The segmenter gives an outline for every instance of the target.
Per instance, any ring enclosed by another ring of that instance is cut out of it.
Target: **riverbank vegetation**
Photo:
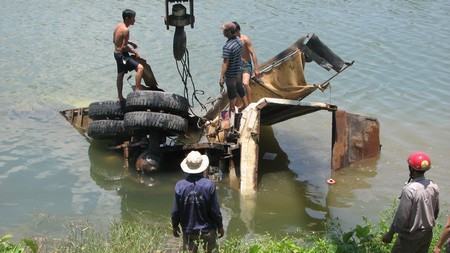
[[[0,252],[13,253],[31,252],[35,253],[44,252],[90,253],[157,252],[178,252],[181,246],[181,239],[172,237],[169,224],[150,224],[141,219],[131,222],[113,222],[106,233],[95,229],[88,224],[71,224],[68,228],[68,236],[63,239],[40,238],[32,240],[24,239],[17,243],[13,243],[10,236],[0,237]],[[247,238],[229,238],[219,239],[221,253],[239,253],[243,252],[256,253],[292,253],[329,253],[359,252],[364,253],[379,253],[390,252],[392,244],[382,244],[381,238],[390,224],[393,211],[385,212],[376,225],[365,218],[350,231],[342,231],[338,219],[327,224],[325,232],[300,232],[281,237],[275,237],[270,235],[258,236],[251,239]],[[440,223],[434,230],[434,235],[432,246],[436,243],[442,230],[442,226]]]

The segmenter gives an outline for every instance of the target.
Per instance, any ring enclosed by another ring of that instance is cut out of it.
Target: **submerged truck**
[[[204,115],[198,115],[194,113],[187,97],[164,91],[160,89],[150,66],[144,59],[137,59],[144,67],[144,90],[135,90],[127,96],[125,104],[118,101],[103,101],[90,103],[89,107],[63,110],[61,114],[89,141],[108,141],[110,148],[122,150],[126,167],[133,168],[142,173],[153,173],[162,169],[161,163],[180,159],[193,149],[208,155],[211,162],[210,172],[226,173],[237,180],[242,195],[252,195],[256,193],[258,174],[260,127],[266,125],[272,125],[296,117],[323,110],[331,112],[332,118],[332,146],[331,169],[336,170],[361,160],[378,156],[380,151],[379,124],[378,119],[350,113],[338,109],[336,105],[320,102],[304,102],[303,99],[317,90],[323,91],[329,88],[331,80],[355,63],[344,61],[324,44],[314,33],[302,37],[285,50],[258,67],[261,76],[251,78],[252,102],[241,112],[228,114],[228,101],[226,91],[218,95]],[[192,77],[189,72],[186,38],[185,26],[194,27],[194,0],[165,0],[165,24],[167,28],[175,27],[173,46],[173,57],[182,67],[181,79],[186,88],[187,79]],[[307,83],[305,76],[305,65],[313,62],[326,69],[335,73],[329,78],[318,84]],[[186,1],[189,6],[189,13],[184,5]]]
[[[143,173],[153,173],[161,169],[160,164],[166,160],[175,160],[182,157],[192,150],[197,150],[209,156],[211,163],[210,170],[231,175],[238,178],[242,195],[256,194],[258,173],[260,127],[264,125],[272,125],[296,117],[323,110],[331,112],[332,120],[332,146],[331,169],[336,170],[361,160],[378,156],[380,151],[379,124],[378,119],[350,113],[338,109],[336,105],[320,102],[304,102],[303,99],[317,90],[323,91],[329,88],[331,80],[354,63],[344,61],[332,51],[314,34],[308,34],[299,39],[288,48],[259,66],[260,78],[251,78],[252,102],[241,112],[228,114],[228,101],[226,91],[220,93],[205,114],[199,116],[191,112],[189,102],[186,97],[159,89],[150,66],[144,62],[145,66],[144,80],[147,85],[147,90],[135,90],[128,95],[125,104],[115,101],[92,102],[89,107],[63,110],[61,114],[82,134],[90,141],[104,140],[109,141],[111,148],[122,150],[126,166]],[[304,70],[308,63],[316,63],[325,69],[334,73],[330,78],[318,84],[311,84],[306,81]]]

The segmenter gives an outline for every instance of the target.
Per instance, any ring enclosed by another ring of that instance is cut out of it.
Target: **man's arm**
[[[137,48],[137,45],[132,42],[129,41],[129,30],[127,29],[125,29],[122,33],[121,35],[122,41],[120,48],[121,51],[124,52],[128,52],[133,53],[137,58],[141,58],[140,57],[136,49],[134,48]]]
[[[257,70],[258,66],[258,64],[255,50],[254,49],[253,45],[250,39],[250,38],[247,37],[247,44],[246,42],[248,52],[249,52],[251,59],[253,63],[253,76],[254,74],[257,78],[259,75],[259,71]]]
[[[402,192],[399,205],[392,224],[392,228],[395,233],[404,232],[409,232],[409,224],[410,216],[412,205],[412,197],[410,192]]]
[[[173,234],[175,237],[179,237],[180,231],[179,224],[180,226],[180,215],[179,202],[178,200],[179,198],[177,194],[175,194],[175,196],[172,210],[171,215],[171,219]]]
[[[437,190],[436,202],[436,206],[434,212],[435,210],[434,215],[434,217],[436,220],[439,214],[440,209],[439,208],[440,205],[439,200],[439,193]]]
[[[448,216],[447,221],[447,222],[436,245],[433,252],[436,253],[440,253],[441,251],[441,249],[444,244],[450,237],[450,216]]]
[[[211,205],[210,214],[217,227],[219,235],[219,238],[221,238],[224,234],[223,224],[221,211],[220,210],[220,206],[218,200],[217,195],[214,184],[212,184],[211,191],[210,190],[211,198]]]
[[[228,69],[229,61],[227,58],[223,58],[223,62],[221,66],[221,72],[219,82],[219,84],[222,88],[224,83],[224,78],[226,70]]]
[[[400,198],[400,202],[389,230],[382,238],[383,242],[388,243],[392,241],[393,236],[395,233],[404,232],[408,232],[409,228],[409,224],[408,224],[410,213],[410,212],[412,205],[412,198],[411,193],[405,190],[403,190]]]
[[[120,45],[116,48],[122,52],[129,52],[128,45],[127,47],[128,41],[128,36],[129,32],[128,29],[120,29],[116,32],[120,34],[118,34],[118,40],[121,42],[116,44]]]

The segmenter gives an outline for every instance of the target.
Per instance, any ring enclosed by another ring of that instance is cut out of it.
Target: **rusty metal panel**
[[[355,162],[378,156],[380,152],[380,138],[379,123],[377,119],[356,114],[348,113],[344,111],[338,110],[333,112],[332,153],[331,166],[333,170],[336,170],[350,165]]]

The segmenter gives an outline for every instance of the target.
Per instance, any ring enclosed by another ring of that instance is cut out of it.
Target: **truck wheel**
[[[135,91],[128,94],[126,102],[126,109],[128,112],[135,111],[144,111],[149,110],[157,112],[164,112],[182,116],[185,117],[188,115],[189,103],[187,99],[177,94],[159,91],[139,90],[141,91]]]
[[[169,135],[176,135],[186,133],[188,125],[187,119],[177,115],[163,113],[151,112],[145,112],[139,111],[137,112],[129,112],[125,114],[124,119],[124,126],[126,131],[131,134],[142,134],[149,133],[152,131],[161,131]]]
[[[123,137],[125,136],[124,121],[122,120],[95,120],[97,121],[92,121],[89,125],[87,133],[91,138],[96,139],[108,139],[112,138]]]
[[[115,119],[123,119],[124,113],[124,111],[119,101],[105,101],[101,102],[94,102],[89,105],[89,109],[88,114],[90,118],[94,120]]]
[[[159,155],[148,151],[145,151],[140,154],[136,160],[135,165],[135,167],[138,172],[151,173],[159,170],[160,166],[160,160],[161,160]]]

